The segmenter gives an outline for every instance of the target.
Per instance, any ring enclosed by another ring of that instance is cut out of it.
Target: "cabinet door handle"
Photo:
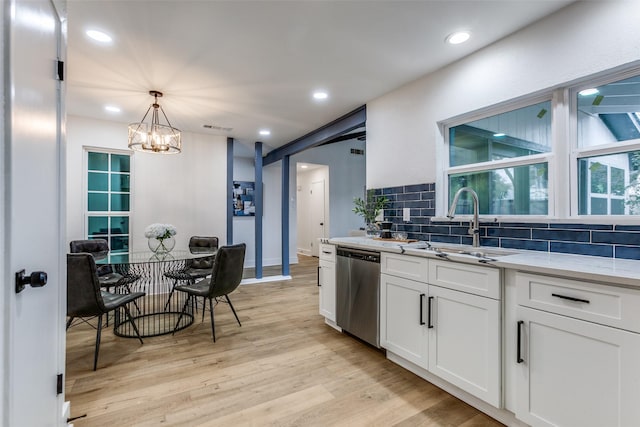
[[[521,350],[522,326],[524,325],[524,321],[518,321],[517,324],[517,363],[519,364],[523,362],[525,361],[522,357]]]
[[[431,319],[432,317],[432,300],[435,298],[430,296],[429,298],[428,296],[428,328],[433,328],[434,326],[432,323]]]
[[[325,250],[321,251],[325,254],[330,255],[333,253],[330,251],[323,251]]]
[[[587,303],[587,304],[591,302],[589,300],[572,297],[558,294],[553,293],[551,294],[554,298],[555,297],[572,301],[577,302]]]
[[[318,266],[317,275],[317,285],[318,287],[321,286],[320,281],[320,270],[321,268],[322,267]]]
[[[420,294],[420,302],[419,306],[420,314],[420,325],[425,325],[424,316],[423,318],[424,310],[424,299],[426,296],[426,294]]]

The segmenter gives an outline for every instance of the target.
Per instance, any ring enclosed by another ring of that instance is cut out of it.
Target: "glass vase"
[[[169,237],[164,239],[150,238],[148,240],[148,245],[151,251],[157,254],[162,254],[170,252],[175,247],[175,241],[174,237]]]
[[[376,223],[367,223],[365,227],[366,236],[370,238],[377,237],[379,237],[380,233],[379,227],[378,227]]]

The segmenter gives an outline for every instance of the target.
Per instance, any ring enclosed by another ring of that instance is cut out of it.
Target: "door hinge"
[[[58,374],[57,377],[57,395],[62,394],[63,390],[63,374]]]
[[[64,62],[59,60],[57,62],[57,79],[60,81],[64,81]]]

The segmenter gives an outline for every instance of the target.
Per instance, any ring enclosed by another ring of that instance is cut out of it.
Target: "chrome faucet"
[[[466,192],[470,193],[473,200],[473,217],[472,221],[470,221],[468,233],[472,235],[473,241],[473,247],[479,247],[479,218],[478,220],[479,205],[477,193],[470,187],[461,187],[456,193],[453,200],[449,211],[447,215],[448,219],[453,219],[455,215],[455,212],[459,198],[461,193]]]

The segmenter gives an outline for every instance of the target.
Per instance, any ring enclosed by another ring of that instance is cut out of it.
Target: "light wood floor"
[[[301,263],[291,267],[293,280],[241,286],[231,297],[243,326],[238,326],[228,306],[221,303],[215,309],[217,342],[212,342],[209,316],[175,335],[147,338],[142,346],[136,339],[116,338],[110,330],[104,331],[97,371],[92,371],[95,331],[86,325],[75,326],[67,332],[66,399],[71,402],[72,417],[87,415],[73,422],[78,427],[120,426],[237,426],[241,425],[306,426],[495,426],[502,425],[409,372],[386,360],[383,353],[326,326],[318,311],[316,279],[317,258],[301,257]]]

